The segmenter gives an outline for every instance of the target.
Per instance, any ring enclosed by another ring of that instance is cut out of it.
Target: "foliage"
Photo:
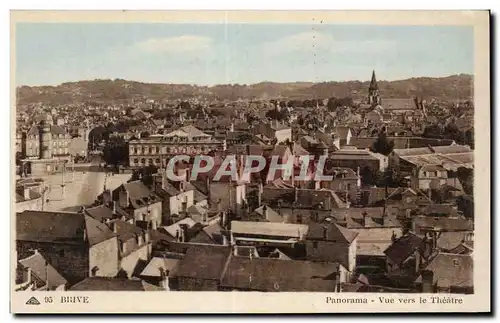
[[[108,140],[103,150],[103,159],[106,164],[115,166],[116,167],[119,165],[128,164],[129,158],[129,151],[127,143],[120,137],[114,137]]]
[[[272,109],[266,112],[266,117],[270,119],[281,121],[284,121],[288,119],[289,118],[289,114],[287,110],[285,109],[283,109],[279,111],[276,109]]]
[[[379,153],[383,155],[387,156],[393,151],[394,147],[395,144],[393,140],[388,140],[387,136],[385,131],[382,131],[379,135],[378,137],[373,144],[371,148],[372,152]]]
[[[454,122],[450,122],[445,126],[438,124],[432,124],[425,127],[424,130],[423,137],[429,138],[448,139],[454,140],[458,144],[463,144],[468,145],[472,148],[474,148],[474,129],[460,130],[459,128]]]
[[[352,98],[353,97],[349,97],[337,98],[333,97],[329,99],[327,105],[329,111],[334,111],[339,107],[344,107],[342,106],[350,107],[354,106],[354,102]]]
[[[271,98],[280,96],[295,99],[300,98],[300,105],[305,98],[320,98],[331,97],[333,93],[338,97],[346,97],[353,96],[357,99],[365,98],[369,82],[350,81],[346,82],[327,82],[314,84],[308,82],[280,83],[266,82],[249,85],[217,85],[212,87],[183,84],[163,84],[145,83],[122,80],[107,80],[97,80],[70,82],[55,86],[22,86],[17,88],[16,98],[21,105],[41,102],[52,105],[67,104],[91,104],[95,106],[114,103],[129,103],[134,99],[140,99],[146,97],[156,101],[160,101],[198,97],[209,99],[231,100],[259,98]],[[398,97],[419,96],[443,99],[457,99],[457,92],[463,100],[472,98],[473,80],[472,75],[456,75],[442,78],[415,78],[397,81],[378,81],[379,91],[386,97]],[[295,106],[299,102],[288,101],[287,106]]]
[[[158,169],[159,168],[153,165],[149,165],[147,166],[134,171],[130,179],[130,181],[134,181],[141,180],[145,185],[150,186],[153,184],[153,175],[157,173]]]

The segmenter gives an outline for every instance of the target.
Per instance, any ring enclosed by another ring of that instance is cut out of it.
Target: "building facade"
[[[129,143],[129,163],[131,167],[143,167],[149,165],[153,165],[157,166],[166,165],[169,159],[176,155],[186,155],[193,156],[223,150],[225,146],[224,141],[216,140],[212,136],[205,133],[192,126],[186,126],[171,132],[165,135],[154,135],[144,139],[131,140]]]

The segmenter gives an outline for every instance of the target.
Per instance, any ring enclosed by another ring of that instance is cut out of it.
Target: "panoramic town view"
[[[264,25],[221,25],[117,24],[104,29],[97,24],[63,26],[17,25],[15,163],[16,291],[234,291],[364,293],[368,292],[473,294],[474,212],[474,112],[471,27],[316,26],[297,25],[269,27]]]

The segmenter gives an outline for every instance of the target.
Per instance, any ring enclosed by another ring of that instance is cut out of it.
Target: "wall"
[[[186,208],[188,208],[194,204],[194,192],[193,190],[189,190],[181,193],[179,195],[170,197],[170,214],[178,214],[182,211],[183,203],[184,202],[186,202]]]
[[[291,141],[292,141],[292,132],[291,128],[287,128],[285,129],[278,130],[275,132],[275,136],[276,138],[278,143],[280,143],[286,141],[287,139]]]
[[[349,245],[345,243],[332,242],[328,241],[308,240],[306,242],[306,250],[307,260],[314,261],[323,261],[338,262],[344,266],[346,266],[349,270],[353,270],[355,266],[355,258],[356,257],[352,258],[353,249]],[[314,247],[314,242],[317,242],[317,248]],[[355,254],[355,248],[354,251]]]
[[[18,255],[18,259],[22,259],[31,255],[33,250],[37,249],[42,255],[63,277],[67,279],[70,284],[73,284],[82,280],[89,276],[89,247],[83,244],[78,245],[74,245],[55,243],[24,241],[16,241],[16,247]]]
[[[431,188],[433,189],[437,189],[442,185],[446,184],[448,176],[446,170],[438,171],[430,171],[420,170],[418,174],[418,188],[423,190]]]
[[[333,166],[350,168],[355,171],[357,171],[357,168],[364,169],[362,168],[367,167],[373,172],[375,172],[381,170],[382,166],[383,166],[379,160],[374,158],[372,159],[341,159],[341,157],[338,159],[329,159],[332,163]]]
[[[150,258],[152,247],[151,243],[147,243],[138,248],[125,256],[121,258],[120,265],[120,269],[126,272],[129,279],[133,275],[137,265],[140,260],[148,261]]]
[[[113,239],[108,239],[90,247],[89,254],[89,265],[88,270],[90,274],[92,267],[93,269],[96,265],[99,269],[96,275],[106,277],[115,277],[118,272],[118,241],[116,237],[111,238]]]
[[[134,219],[137,221],[143,221],[144,217],[148,221],[150,221],[153,229],[155,229],[161,225],[162,221],[162,203],[161,201],[151,204],[147,206],[140,208],[134,210]],[[149,215],[148,213],[149,210]]]
[[[322,187],[320,188],[325,188],[333,190],[335,192],[345,192],[347,191],[351,200],[356,198],[356,196],[358,188],[358,180],[356,179],[348,179],[338,177],[331,181],[321,181],[320,186]]]
[[[189,277],[178,277],[178,290],[181,291],[218,291],[218,287],[219,285],[218,281],[214,280],[208,280],[200,279]]]
[[[22,212],[25,210],[34,210],[41,211],[42,209],[42,198],[40,197],[41,198],[20,202],[15,204],[16,212]]]

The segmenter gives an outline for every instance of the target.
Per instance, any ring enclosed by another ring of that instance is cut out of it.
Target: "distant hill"
[[[39,103],[54,105],[74,103],[91,102],[100,104],[121,103],[129,103],[151,99],[158,101],[164,100],[198,98],[203,99],[235,100],[240,99],[270,99],[275,98],[302,99],[339,97],[350,96],[354,98],[366,98],[369,82],[352,81],[315,83],[305,82],[284,83],[266,82],[248,85],[232,85],[200,86],[185,84],[162,84],[144,83],[117,79],[115,80],[98,80],[71,82],[61,84],[57,86],[22,86],[17,88],[17,102],[22,105],[26,104]],[[421,77],[395,81],[378,81],[381,98],[403,98],[417,95],[427,99],[433,98],[446,100],[467,99],[471,98],[473,94],[473,76],[463,74],[438,78]]]

